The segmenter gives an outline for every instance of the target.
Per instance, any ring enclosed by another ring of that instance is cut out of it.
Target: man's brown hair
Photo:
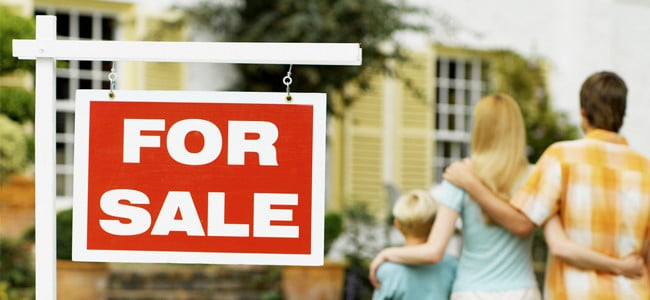
[[[616,74],[608,71],[602,71],[594,74],[587,78],[581,87],[580,96],[580,105],[583,113],[590,125],[596,128],[616,132],[618,132],[622,126],[626,108],[627,88],[623,79]]]

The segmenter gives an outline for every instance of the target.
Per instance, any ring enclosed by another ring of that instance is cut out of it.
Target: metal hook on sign
[[[109,84],[110,82],[109,98],[114,99],[115,95],[114,89],[115,91],[115,86],[116,82],[117,74],[115,71],[115,62],[112,62],[112,64],[109,75],[108,74]]]
[[[292,97],[290,93],[290,86],[292,82],[291,73],[292,65],[290,65],[289,69],[286,76],[283,77],[283,82],[286,87],[287,97],[286,95],[286,100],[287,102],[291,102],[292,101]]]

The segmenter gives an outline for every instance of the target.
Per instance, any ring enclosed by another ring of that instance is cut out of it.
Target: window
[[[472,115],[473,107],[480,99],[487,89],[487,63],[477,58],[473,59],[464,59],[442,56],[437,59],[436,64],[435,110],[436,114],[435,131],[434,137],[435,145],[434,171],[436,183],[442,179],[442,173],[446,165],[469,155],[470,151],[470,134],[472,123]]]
[[[112,62],[92,61],[58,61],[56,73],[56,178],[56,193],[58,199],[71,201],[72,192],[74,125],[74,97],[76,89],[109,89],[108,75],[112,66]],[[116,17],[98,12],[84,11],[77,9],[62,9],[51,7],[37,7],[35,15],[55,15],[57,19],[57,39],[90,40],[111,40],[115,38],[116,32]]]

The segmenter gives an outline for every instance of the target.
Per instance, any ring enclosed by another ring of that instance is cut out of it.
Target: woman
[[[444,255],[448,243],[454,232],[456,221],[460,215],[463,221],[462,249],[451,299],[541,299],[531,261],[531,235],[520,237],[495,224],[482,212],[481,208],[467,193],[444,180],[441,185],[434,193],[434,197],[440,204],[439,211],[431,232],[426,243],[415,246],[392,247],[382,250],[370,264],[370,277],[375,287],[379,285],[374,274],[377,268],[386,260],[407,264],[424,264],[437,263]],[[526,177],[529,167],[525,151],[526,143],[523,119],[518,104],[510,97],[503,94],[494,94],[481,99],[474,109],[474,124],[472,129],[471,148],[472,154],[471,163],[472,171],[482,182],[503,199],[508,199]],[[591,257],[599,263],[619,263],[623,266],[623,262],[594,253]]]

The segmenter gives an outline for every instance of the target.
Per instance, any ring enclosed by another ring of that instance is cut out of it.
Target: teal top
[[[458,212],[463,221],[461,254],[453,291],[502,291],[537,287],[531,258],[532,234],[524,238],[518,237],[497,224],[486,224],[480,206],[463,190],[444,180],[433,192],[434,198],[440,203]]]
[[[376,275],[381,284],[380,289],[374,291],[372,300],[447,300],[450,296],[452,284],[456,273],[457,263],[456,258],[450,255],[445,255],[442,261],[436,264],[413,266],[390,262],[383,263],[378,269]]]

